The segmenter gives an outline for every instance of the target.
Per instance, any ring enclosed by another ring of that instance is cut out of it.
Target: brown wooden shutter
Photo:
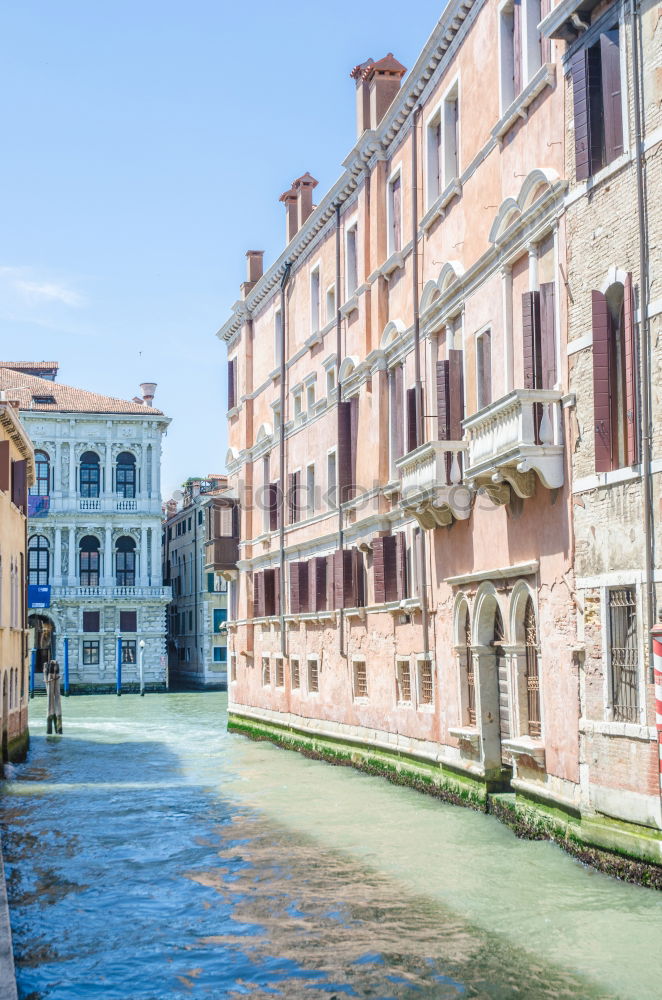
[[[416,449],[418,445],[417,436],[417,391],[415,387],[407,390],[407,451],[410,452]]]
[[[359,396],[354,396],[349,400],[350,406],[350,426],[351,448],[351,497],[357,495],[357,459],[358,445],[359,423]]]
[[[580,181],[588,178],[591,171],[589,93],[588,70],[588,49],[580,49],[573,56],[571,62],[571,71],[573,83],[574,129],[576,180]]]
[[[352,607],[354,598],[353,587],[353,552],[349,549],[339,549],[334,556],[334,576],[335,606],[339,608]]]
[[[23,459],[12,463],[12,501],[16,507],[20,509],[23,513],[27,513],[27,462]]]
[[[315,609],[311,608],[309,598],[309,563],[306,561],[301,561],[298,563],[299,585],[299,612],[304,613]]]
[[[522,29],[521,0],[514,0],[513,7],[513,87],[514,98],[518,96],[522,89]]]
[[[638,381],[638,356],[636,338],[632,273],[627,273],[624,288],[623,320],[625,376],[627,464],[632,465],[637,463],[639,456]]]
[[[281,614],[281,604],[280,581],[280,567],[275,567],[272,572],[273,588],[273,613],[276,617]]]
[[[349,401],[343,401],[338,404],[338,449],[337,466],[339,505],[351,498],[352,480],[352,455],[353,451],[351,434],[352,428],[352,408]]]
[[[373,572],[374,600],[376,604],[384,603],[386,599],[385,594],[385,571],[384,548],[385,537],[381,536],[373,539],[372,545],[373,553]]]
[[[278,484],[274,483],[269,483],[267,490],[267,499],[269,515],[269,527],[272,532],[278,529]]]
[[[449,428],[450,440],[457,441],[462,440],[462,421],[464,417],[464,388],[463,365],[463,351],[453,349],[448,351],[449,375]]]
[[[228,401],[228,409],[233,409],[236,405],[236,360],[234,359],[228,361],[227,369]]]
[[[392,216],[393,238],[393,251],[400,251],[402,244],[401,209],[401,180],[399,175],[392,183],[391,187],[392,195]]]
[[[398,600],[397,564],[397,536],[393,535],[389,535],[384,538],[384,600],[388,603],[393,602]]]
[[[612,324],[606,297],[598,291],[592,291],[593,365],[594,418],[595,464],[596,472],[606,472],[612,468],[611,378],[611,352]]]
[[[290,589],[290,613],[294,614],[298,614],[300,610],[300,593],[299,589],[300,583],[300,575],[299,573],[300,563],[292,561],[289,565]]]
[[[540,311],[539,294],[536,290],[522,294],[523,365],[524,373],[524,389],[531,389],[540,388],[541,382],[540,335]]]
[[[253,575],[253,617],[255,618],[263,616],[263,579],[262,573],[256,571]]]
[[[623,153],[622,99],[621,94],[619,30],[615,28],[604,32],[600,35],[601,73],[602,77],[602,98],[604,129],[605,157],[607,164]]]
[[[541,36],[540,42],[541,48],[541,59],[542,63],[546,63],[550,61],[551,57],[551,40],[545,36]],[[551,8],[551,0],[541,0],[540,9],[540,18],[541,22],[550,12]]]
[[[541,363],[541,388],[546,389],[553,389],[557,381],[556,339],[555,330],[555,286],[553,282],[540,284],[540,341]]]
[[[353,606],[360,607],[364,607],[366,603],[365,596],[365,569],[363,553],[356,546],[351,550],[352,554],[352,600]]]
[[[408,594],[408,590],[406,548],[406,536],[404,532],[399,532],[394,536],[395,544],[395,572],[397,600],[403,600],[407,598]]]
[[[333,610],[339,606],[336,603],[335,572],[335,560],[336,552],[329,554],[326,558],[326,600],[327,610]]]
[[[327,597],[328,593],[327,582],[328,559],[324,557],[316,557],[309,568],[309,574],[314,582],[314,606],[315,610],[320,611],[327,609]]]
[[[0,491],[9,492],[11,479],[10,474],[10,444],[8,440],[0,441]]]
[[[437,398],[437,432],[439,441],[450,440],[450,388],[449,384],[450,380],[449,361],[447,360],[438,361],[436,366]]]

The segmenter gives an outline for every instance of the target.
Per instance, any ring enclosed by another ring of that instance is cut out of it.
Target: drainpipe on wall
[[[649,269],[645,199],[644,152],[642,145],[641,97],[640,84],[639,35],[637,0],[631,0],[630,9],[635,137],[640,269],[640,288],[639,303],[641,354],[642,456],[643,486],[642,509],[645,549],[645,595],[647,618],[647,644],[649,671],[649,682],[654,682],[653,651],[651,630],[655,624],[656,613],[655,588],[653,577],[654,551],[654,510],[652,496],[651,453],[650,353],[649,294]]]
[[[424,425],[424,390],[421,371],[420,344],[419,289],[418,256],[418,206],[417,201],[418,179],[417,119],[420,112],[420,104],[413,109],[412,120],[411,188],[412,192],[412,278],[414,331],[414,354],[415,368],[417,441],[419,445],[424,443],[425,432]],[[420,531],[420,571],[422,623],[424,652],[425,656],[429,657],[429,622],[427,589],[426,538],[425,530]]]
[[[341,279],[341,237],[340,204],[336,203],[336,210],[335,278],[336,292],[336,350],[337,422],[336,471],[336,500],[338,512],[338,550],[342,550],[344,542],[343,525],[343,517],[340,493],[338,489],[340,462],[340,403],[342,399],[342,388],[340,376],[342,345],[342,318],[340,309]],[[340,656],[345,656],[344,627],[344,620],[343,609],[341,606],[338,610],[338,624],[339,650]],[[335,594],[335,577],[333,583],[333,591]]]
[[[280,283],[281,303],[280,360],[280,394],[279,439],[280,491],[279,504],[280,508],[279,527],[280,566],[279,581],[279,599],[281,646],[281,654],[286,658],[287,652],[285,629],[285,481],[285,439],[284,434],[286,393],[285,388],[286,366],[285,352],[286,338],[286,301],[285,290],[289,280],[292,265],[288,260]]]

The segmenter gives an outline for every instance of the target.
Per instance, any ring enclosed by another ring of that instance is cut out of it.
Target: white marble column
[[[61,586],[62,582],[62,530],[60,526],[56,526],[54,536],[54,542],[53,577],[52,582],[54,586]]]
[[[151,586],[160,586],[162,582],[161,553],[161,548],[160,527],[152,527],[151,532],[152,545],[151,560],[152,564],[151,571]]]
[[[75,529],[73,526],[69,526],[68,531],[68,585],[73,586],[77,585],[77,570],[75,538]]]
[[[113,493],[113,482],[112,477],[113,473],[112,452],[112,446],[110,442],[106,442],[105,447],[105,456],[104,461],[105,475],[105,488],[104,492],[109,495]]]
[[[61,491],[62,479],[61,473],[62,453],[61,443],[60,440],[56,440],[53,458],[54,479],[53,480],[53,490],[55,494],[59,494]]]
[[[112,525],[105,525],[104,553],[103,572],[103,586],[113,586],[114,582],[113,575],[112,529]]]
[[[158,436],[152,444],[151,454],[152,456],[152,487],[151,494],[152,498],[159,499],[160,495],[160,440]]]
[[[141,534],[140,541],[139,564],[139,574],[138,581],[140,586],[148,586],[148,573],[149,569],[148,554],[147,527],[142,524],[140,530]]]

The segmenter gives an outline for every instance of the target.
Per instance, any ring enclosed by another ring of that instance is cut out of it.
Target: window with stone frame
[[[634,587],[621,587],[608,590],[608,619],[609,639],[608,643],[609,681],[611,700],[611,716],[613,721],[626,722],[638,722],[640,714],[639,689],[639,648],[637,626],[636,592]]]
[[[411,666],[409,660],[398,660],[396,663],[396,684],[397,700],[398,704],[410,705],[412,701]]]

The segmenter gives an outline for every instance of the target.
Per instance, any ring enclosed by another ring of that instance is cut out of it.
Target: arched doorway
[[[36,649],[36,657],[35,672],[43,673],[44,665],[51,659],[55,658],[55,650],[56,636],[54,623],[48,617],[41,615],[31,615],[28,620],[28,625],[31,631],[31,649]]]

